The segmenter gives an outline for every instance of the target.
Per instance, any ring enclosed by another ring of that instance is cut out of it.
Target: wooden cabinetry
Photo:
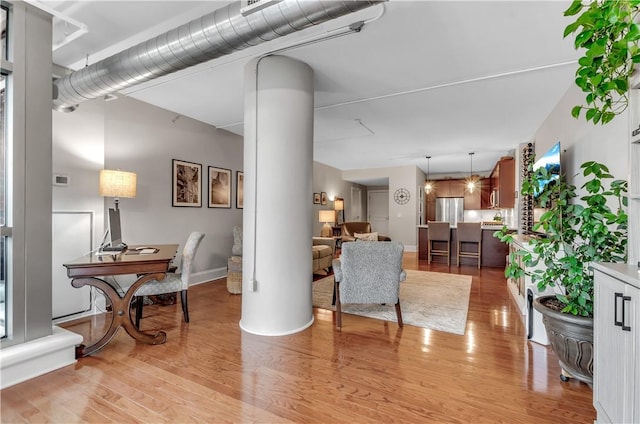
[[[435,197],[449,198],[460,197],[464,197],[465,188],[464,184],[464,180],[454,179],[448,180],[441,180],[435,181]]]
[[[515,160],[510,157],[502,157],[496,164],[490,175],[490,179],[491,189],[489,203],[491,208],[513,208],[515,205]]]
[[[482,209],[481,195],[482,191],[482,187],[485,183],[484,179],[476,182],[476,187],[472,193],[467,190],[464,190],[464,210],[477,210]]]
[[[640,276],[636,267],[625,264],[594,264],[595,285],[594,324],[594,360],[593,403],[597,413],[597,422],[602,423],[640,423],[640,365],[637,360],[637,356],[640,351]]]

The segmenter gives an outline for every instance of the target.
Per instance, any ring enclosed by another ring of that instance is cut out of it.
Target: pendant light
[[[476,179],[473,177],[472,160],[474,153],[475,152],[471,152],[469,153],[470,161],[470,172],[468,180],[467,178],[466,186],[467,190],[471,193],[473,193],[476,188]]]
[[[430,194],[433,190],[434,189],[434,185],[430,180],[430,162],[431,156],[426,156],[427,162],[427,178],[425,182],[424,189],[424,190],[426,194]]]

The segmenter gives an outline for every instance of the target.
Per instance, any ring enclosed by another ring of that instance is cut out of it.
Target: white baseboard
[[[418,250],[416,245],[405,245],[404,247],[404,251],[409,252],[417,252]]]
[[[219,268],[211,269],[202,271],[192,274],[190,279],[189,286],[196,285],[226,277],[227,273],[227,267],[221,267]]]
[[[55,326],[51,335],[17,345],[4,348],[0,350],[0,372],[2,376],[0,383],[0,390],[66,366],[76,363],[75,352],[75,346],[83,342],[83,336]]]

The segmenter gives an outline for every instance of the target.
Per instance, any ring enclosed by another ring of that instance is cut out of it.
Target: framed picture
[[[242,171],[236,171],[236,208],[239,209],[243,209],[243,181],[244,175]]]
[[[177,207],[202,207],[201,195],[202,189],[202,165],[195,163],[174,159],[172,161],[172,206]]]
[[[325,192],[321,192],[321,203],[322,205],[326,205],[327,203],[327,193]]]
[[[320,204],[321,202],[321,194],[319,193],[314,193],[313,198],[313,203],[316,204]]]
[[[209,183],[208,187],[209,197],[208,207],[213,208],[231,208],[231,184],[232,170],[210,166],[208,167]]]

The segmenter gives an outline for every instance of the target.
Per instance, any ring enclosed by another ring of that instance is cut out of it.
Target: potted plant
[[[575,33],[575,49],[584,48],[584,54],[579,59],[575,82],[586,94],[586,105],[575,106],[570,113],[577,119],[582,110],[586,110],[585,117],[595,123],[606,124],[628,107],[629,80],[636,64],[640,63],[640,27],[637,20],[640,15],[640,0],[596,0],[583,4],[581,0],[574,0],[570,7],[565,11],[564,16],[576,16],[576,20],[567,26],[564,32],[564,36]]]
[[[594,277],[590,267],[591,262],[626,262],[627,230],[627,215],[624,209],[626,203],[627,181],[614,179],[605,165],[591,161],[581,164],[581,174],[586,179],[581,188],[586,193],[579,196],[575,186],[567,183],[564,176],[548,184],[541,184],[549,181],[550,175],[545,168],[540,168],[522,183],[522,195],[534,194],[541,207],[546,209],[532,229],[541,235],[530,237],[531,250],[519,250],[511,253],[505,272],[506,278],[519,278],[526,273],[542,292],[549,287],[557,287],[559,292],[556,296],[541,296],[534,301],[534,306],[543,316],[543,320],[552,348],[559,358],[562,369],[572,376],[588,383],[592,383],[593,305],[593,292]],[[507,244],[512,242],[514,235],[504,227],[494,235]],[[519,267],[519,258],[524,267]],[[531,269],[539,264],[543,265],[535,269]]]

